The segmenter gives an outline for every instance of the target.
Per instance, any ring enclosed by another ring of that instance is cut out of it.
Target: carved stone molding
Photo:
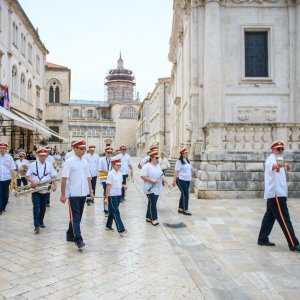
[[[233,2],[238,4],[243,3],[250,3],[254,2],[257,3],[261,3],[261,4],[265,2],[268,3],[276,3],[283,0],[230,0]]]
[[[251,122],[249,123],[256,122],[276,122],[277,120],[277,108],[275,107],[269,106],[267,107],[236,107],[236,120],[242,122]]]

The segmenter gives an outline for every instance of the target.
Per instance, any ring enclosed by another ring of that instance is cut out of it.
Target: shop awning
[[[3,115],[1,116],[6,117],[13,121],[15,125],[20,127],[28,129],[34,131],[36,131],[36,127],[34,125],[20,117],[14,113],[0,106],[0,115]]]
[[[15,113],[26,121],[34,126],[35,126],[35,131],[37,131],[41,134],[48,137],[54,136],[64,141],[68,141],[68,139],[64,138],[57,133],[46,126],[40,122],[14,109],[14,113]]]

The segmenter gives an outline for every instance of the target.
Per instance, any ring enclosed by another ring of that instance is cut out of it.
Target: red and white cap
[[[19,156],[25,157],[26,155],[26,153],[22,151],[20,153],[19,151]]]
[[[183,154],[188,152],[188,149],[185,147],[180,150],[180,154]]]
[[[120,146],[120,150],[125,149],[126,151],[126,146],[127,145],[123,144]]]
[[[122,165],[121,164],[121,159],[117,158],[115,158],[111,160],[112,164]]]
[[[3,142],[0,142],[0,148],[8,148],[8,144]]]
[[[43,146],[41,149],[40,147],[37,151],[36,149],[36,153],[38,156],[43,155],[47,155],[48,153],[47,148],[46,150]]]
[[[283,142],[279,140],[275,141],[274,141],[271,146],[271,149],[278,148],[283,148],[284,146],[284,142]]]
[[[105,148],[105,152],[113,152],[113,148],[109,146]]]
[[[158,147],[154,145],[153,145],[149,148],[150,152],[154,151],[158,151]]]
[[[83,140],[77,140],[79,141],[75,141],[73,144],[73,148],[81,147],[85,147],[86,149],[86,142]]]
[[[151,158],[158,157],[159,157],[159,155],[158,151],[153,151],[149,153],[149,155]]]
[[[49,153],[51,150],[50,145],[49,147],[48,145],[43,148],[46,149]]]
[[[90,147],[89,145],[89,150],[95,150],[96,146],[91,145]]]

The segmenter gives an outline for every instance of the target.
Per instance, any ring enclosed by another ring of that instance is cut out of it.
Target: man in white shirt
[[[67,160],[64,165],[62,172],[61,193],[60,202],[65,203],[68,197],[70,217],[69,227],[66,234],[67,241],[74,242],[79,249],[83,248],[85,244],[81,235],[80,224],[87,195],[90,194],[91,198],[95,198],[93,192],[91,185],[91,174],[87,160],[83,158],[83,156],[86,150],[86,143],[83,139],[73,143],[73,147],[75,155]]]
[[[113,151],[113,148],[109,146],[105,148],[105,156],[100,159],[100,172],[106,172],[108,175],[108,172],[112,170],[111,156]],[[105,198],[106,192],[106,185],[107,175],[106,178],[101,179],[101,181],[103,188],[103,195]],[[106,217],[108,217],[108,204],[105,204],[105,201],[103,201],[104,205],[104,212]]]
[[[269,241],[269,236],[272,230],[275,220],[277,220],[287,240],[290,250],[300,252],[299,242],[295,234],[288,210],[287,203],[288,189],[287,187],[286,172],[290,170],[290,165],[283,162],[283,158],[282,156],[284,149],[284,143],[281,141],[275,141],[271,146],[272,154],[267,159],[265,163],[265,188],[264,197],[267,201],[267,209],[263,218],[258,239],[258,245],[265,246],[274,246],[276,244]]]
[[[116,158],[112,159],[112,169],[108,174],[106,191],[105,200],[106,204],[109,204],[109,215],[106,224],[106,230],[113,231],[112,225],[114,220],[116,224],[117,229],[120,236],[124,236],[127,232],[121,219],[119,210],[119,206],[121,198],[122,188],[126,188],[126,186],[122,184],[123,180],[122,174],[120,171],[121,159]]]
[[[7,202],[8,204],[9,192],[9,188],[11,181],[15,181],[15,171],[16,167],[13,159],[10,155],[6,153],[8,148],[8,144],[3,142],[0,142],[0,215],[6,210]]]
[[[124,144],[120,146],[121,153],[116,156],[116,158],[120,158],[122,163],[121,168],[120,170],[123,176],[123,185],[126,186],[126,179],[128,178],[129,172],[130,171],[131,178],[133,178],[133,172],[132,163],[130,155],[126,153],[126,144],[125,146]],[[121,202],[125,201],[125,188],[122,188],[122,195]]]
[[[71,144],[72,150],[65,155],[65,161],[70,158],[74,156],[75,154],[73,146],[74,142],[75,143],[74,140]]]
[[[96,147],[91,145],[90,147],[89,145],[89,153],[83,157],[88,161],[86,162],[88,162],[91,175],[91,181],[92,189],[95,196],[96,193],[96,187],[98,172],[99,172],[101,163],[100,162],[100,158],[98,154],[95,154],[95,149]],[[94,203],[94,199],[90,198],[90,196],[88,196],[87,201],[87,205],[90,205],[90,203]]]
[[[25,187],[28,183],[25,177],[22,173],[25,172],[25,176],[30,165],[29,161],[25,159],[26,155],[26,153],[22,151],[20,152],[19,153],[19,159],[15,162],[16,164],[18,177],[20,177],[17,180],[17,186],[20,187],[21,185],[22,182]]]
[[[47,152],[46,162],[50,163],[54,168],[55,160],[54,156],[50,155],[51,149],[51,147],[50,146],[46,146],[44,147],[47,151]],[[50,194],[52,193],[48,193],[47,205],[45,206],[50,207]]]
[[[26,174],[26,181],[27,179],[33,188],[37,188],[37,183],[46,181],[55,178],[57,174],[53,167],[53,165],[48,162],[46,162],[46,158],[48,153],[45,148],[41,148],[36,151],[38,158],[35,162],[31,163],[29,168]],[[48,197],[50,191],[46,190],[44,191],[36,192],[32,193],[33,212],[34,228],[35,233],[37,234],[40,232],[40,228],[45,228],[44,222],[44,218],[46,210],[46,205]],[[56,191],[56,183],[53,183],[53,190]]]

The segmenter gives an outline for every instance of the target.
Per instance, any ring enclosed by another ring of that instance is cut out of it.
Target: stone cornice
[[[276,3],[281,1],[283,0],[230,0],[234,3],[240,4],[241,3],[254,3],[252,2],[261,3],[265,3],[263,2],[270,3]]]

